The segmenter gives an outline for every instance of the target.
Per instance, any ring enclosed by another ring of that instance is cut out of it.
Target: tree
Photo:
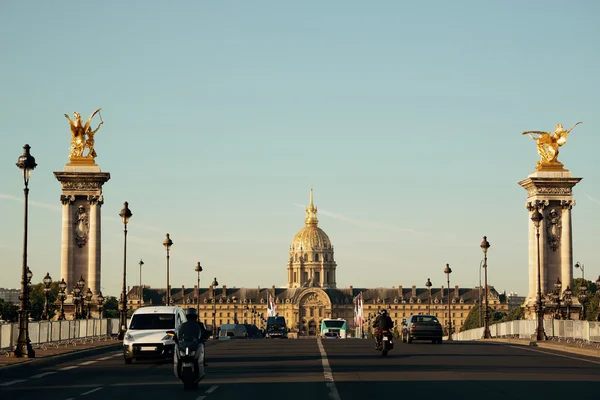
[[[18,322],[18,306],[14,304],[6,302],[2,299],[0,299],[0,319],[9,322]]]
[[[30,306],[30,317],[34,320],[40,320],[43,314],[46,299],[45,296],[44,289],[45,285],[43,283],[39,283],[30,286],[29,290]],[[48,318],[51,319],[56,313],[56,307],[55,303],[58,293],[58,281],[53,281],[50,286],[50,290],[48,298]]]
[[[573,284],[573,293],[572,295],[573,299],[577,299],[580,291],[580,287],[583,286],[587,287],[587,297],[584,303],[586,313],[585,318],[580,318],[590,321],[597,321],[599,316],[599,312],[598,305],[599,297],[600,296],[596,295],[597,289],[595,284],[588,280],[582,280],[582,278],[575,278]]]
[[[119,306],[117,298],[113,296],[108,296],[105,301],[103,309],[104,309],[104,317],[107,318],[118,318],[119,316],[119,310],[118,308]]]

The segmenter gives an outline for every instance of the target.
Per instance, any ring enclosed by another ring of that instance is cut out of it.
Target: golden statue
[[[522,133],[523,135],[527,134],[537,142],[537,149],[541,159],[537,164],[538,168],[543,164],[560,164],[557,159],[559,152],[559,147],[563,146],[567,141],[567,136],[574,128],[574,127],[583,122],[577,122],[574,126],[567,130],[563,128],[562,124],[556,124],[555,131],[551,132],[537,131],[527,131]]]
[[[66,114],[63,115],[69,120],[72,138],[69,157],[70,159],[79,158],[88,158],[93,160],[97,155],[94,146],[95,141],[94,136],[100,128],[103,123],[100,113],[100,122],[98,126],[95,130],[92,130],[90,123],[93,117],[100,112],[101,108],[97,108],[90,116],[84,125],[82,125],[81,115],[76,112],[73,113],[74,121]],[[84,154],[86,148],[88,149],[88,153]]]

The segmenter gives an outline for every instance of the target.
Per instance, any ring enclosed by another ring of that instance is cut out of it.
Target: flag
[[[268,316],[271,317],[276,316],[276,306],[273,298],[271,294],[269,294],[268,301]]]
[[[358,307],[359,325],[363,326],[362,325],[364,321],[363,302],[362,291],[359,295],[358,303]]]

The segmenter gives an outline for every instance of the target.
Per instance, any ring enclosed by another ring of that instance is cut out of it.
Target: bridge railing
[[[588,342],[600,343],[600,322],[595,322],[575,320],[552,320],[544,319],[544,329],[545,333],[549,338],[569,340],[578,340]],[[493,338],[525,338],[530,339],[536,336],[537,320],[514,320],[490,325],[490,333]],[[453,334],[453,339],[458,340],[471,340],[482,339],[484,328],[477,328]]]
[[[29,338],[32,345],[39,347],[69,345],[74,345],[86,341],[92,341],[111,338],[119,333],[119,319],[88,319],[53,321],[34,321],[28,323]],[[19,330],[19,323],[5,323],[0,325],[0,352],[8,352],[15,346],[18,338]]]

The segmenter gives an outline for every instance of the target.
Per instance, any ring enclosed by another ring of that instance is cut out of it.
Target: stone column
[[[87,275],[88,277],[88,286],[96,296],[100,291],[100,279],[101,273],[100,269],[101,263],[101,242],[99,239],[101,235],[101,225],[100,210],[103,200],[102,196],[87,196],[90,203],[89,230],[88,263]]]
[[[73,248],[72,238],[70,234],[73,225],[72,218],[72,205],[75,199],[74,196],[61,195],[60,200],[63,206],[62,209],[62,226],[61,249],[61,279],[64,279],[67,284],[67,292],[70,293],[73,287],[73,283],[77,280],[73,276],[73,270],[68,267],[72,264],[73,256],[72,252]]]
[[[561,202],[562,212],[562,232],[563,242],[561,248],[561,263],[563,266],[573,266],[573,251],[571,213],[571,209],[575,204],[575,200],[566,200]],[[567,285],[573,290],[573,269],[571,267],[567,268],[562,268],[561,273],[562,291],[566,290]]]

